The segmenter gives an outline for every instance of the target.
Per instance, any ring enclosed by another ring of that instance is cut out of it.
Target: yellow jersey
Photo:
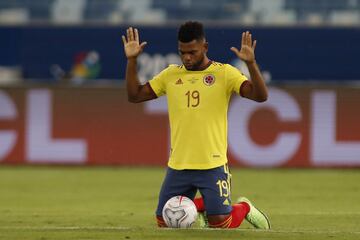
[[[212,62],[210,66],[201,71],[192,71],[188,70],[182,65],[171,65],[164,70],[148,82],[157,96],[167,95],[168,107],[171,136],[171,146],[168,167],[179,170],[188,169],[210,169],[223,165],[227,163],[227,114],[230,97],[234,92],[239,94],[241,86],[247,79],[239,70],[228,64],[223,64],[216,62]]]

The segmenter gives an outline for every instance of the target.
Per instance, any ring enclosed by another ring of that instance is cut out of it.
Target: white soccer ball
[[[194,222],[196,221],[197,217],[197,210],[194,202],[190,199],[184,196],[176,196],[169,199],[164,206],[162,211],[162,215],[165,222],[168,227],[173,228],[187,228],[191,227]]]

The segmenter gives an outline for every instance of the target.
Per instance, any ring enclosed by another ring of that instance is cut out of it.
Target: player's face
[[[208,43],[204,40],[195,40],[186,43],[178,41],[178,48],[180,57],[182,62],[187,70],[198,70],[202,65],[204,61],[208,48]]]

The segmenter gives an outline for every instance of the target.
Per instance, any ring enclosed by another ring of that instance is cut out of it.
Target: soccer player
[[[131,27],[127,29],[126,36],[122,36],[125,53],[127,58],[126,77],[128,100],[133,103],[137,103],[154,99],[163,95],[167,94],[169,117],[171,132],[171,149],[166,176],[161,189],[156,214],[158,226],[167,227],[162,217],[162,209],[167,200],[176,195],[182,195],[194,200],[197,210],[201,213],[206,212],[206,219],[209,227],[224,228],[237,228],[245,218],[255,227],[262,229],[270,229],[269,219],[247,199],[243,197],[231,206],[230,193],[230,175],[227,164],[227,112],[230,98],[233,93],[258,102],[267,101],[267,89],[255,58],[256,39],[254,42],[249,31],[242,33],[241,46],[240,50],[234,47],[230,48],[240,59],[246,63],[250,73],[251,80],[247,79],[239,70],[230,65],[212,61],[207,56],[208,47],[202,23],[189,21],[180,26],[178,33],[178,51],[183,65],[170,65],[143,86],[139,82],[137,72],[137,58],[144,49],[146,42],[140,42],[138,30]],[[194,198],[198,189],[202,197]]]

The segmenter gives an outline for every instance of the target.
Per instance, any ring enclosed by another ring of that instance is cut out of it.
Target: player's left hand
[[[248,64],[255,62],[255,54],[256,42],[258,41],[254,40],[253,42],[251,33],[248,31],[242,33],[241,48],[239,51],[236,47],[231,47],[231,49],[240,59],[244,61]]]

